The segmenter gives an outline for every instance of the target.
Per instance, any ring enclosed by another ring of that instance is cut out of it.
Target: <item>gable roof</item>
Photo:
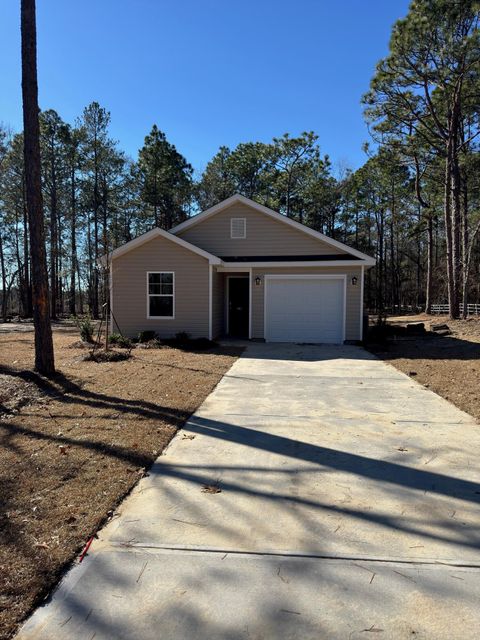
[[[207,259],[210,264],[221,264],[221,259],[214,255],[182,239],[177,237],[171,233],[157,227],[115,249],[110,255],[110,259],[114,259],[158,237],[161,237],[170,241]],[[105,255],[100,259],[105,263]]]
[[[177,234],[198,224],[219,213],[231,206],[235,204],[243,204],[257,211],[321,241],[346,253],[356,257],[365,264],[374,265],[376,260],[363,253],[308,227],[269,208],[239,194],[235,194],[225,200],[177,225],[170,230],[170,234]]]

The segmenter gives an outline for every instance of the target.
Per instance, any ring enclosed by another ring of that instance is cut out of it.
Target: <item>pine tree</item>
[[[36,53],[36,21],[35,0],[22,0],[21,5],[22,80],[24,135],[26,199],[29,222],[31,259],[32,265],[32,284],[33,312],[35,332],[35,370],[44,375],[51,375],[55,373],[53,342],[49,315],[48,282],[45,253],[45,244],[41,176],[40,142]]]
[[[144,146],[140,149],[138,163],[141,199],[153,214],[153,224],[158,227],[168,229],[186,218],[189,204],[192,196],[192,167],[176,149],[174,145],[168,142],[164,133],[159,130],[157,126],[153,125],[151,132],[145,137]]]
[[[462,176],[460,166],[460,156],[467,146],[480,134],[478,117],[471,119],[471,127],[464,129],[465,119],[475,107],[470,96],[478,94],[479,78],[478,52],[480,48],[479,20],[480,16],[478,3],[473,0],[454,2],[447,0],[413,0],[407,18],[397,21],[392,33],[389,55],[379,63],[368,94],[364,98],[367,118],[374,123],[376,133],[388,140],[392,136],[403,140],[414,134],[424,140],[444,160],[444,218],[447,253],[447,275],[450,313],[453,318],[459,317],[459,308],[462,255],[461,238],[462,218],[461,196],[462,192]]]

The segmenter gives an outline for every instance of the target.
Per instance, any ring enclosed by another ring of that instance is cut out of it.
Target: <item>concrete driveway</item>
[[[252,344],[174,440],[99,537],[83,563],[69,572],[50,602],[33,615],[20,633],[21,640],[186,639],[190,640],[317,639],[390,638],[467,639],[480,637],[480,539],[479,428],[472,418],[387,364],[356,347],[342,347]]]

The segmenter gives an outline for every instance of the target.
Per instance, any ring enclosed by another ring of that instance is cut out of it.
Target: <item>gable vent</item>
[[[231,239],[246,239],[246,218],[231,218]]]

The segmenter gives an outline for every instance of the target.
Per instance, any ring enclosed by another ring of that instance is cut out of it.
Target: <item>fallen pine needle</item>
[[[137,578],[136,583],[138,583],[142,576],[145,570],[148,563],[148,561],[146,561],[143,566]]]

